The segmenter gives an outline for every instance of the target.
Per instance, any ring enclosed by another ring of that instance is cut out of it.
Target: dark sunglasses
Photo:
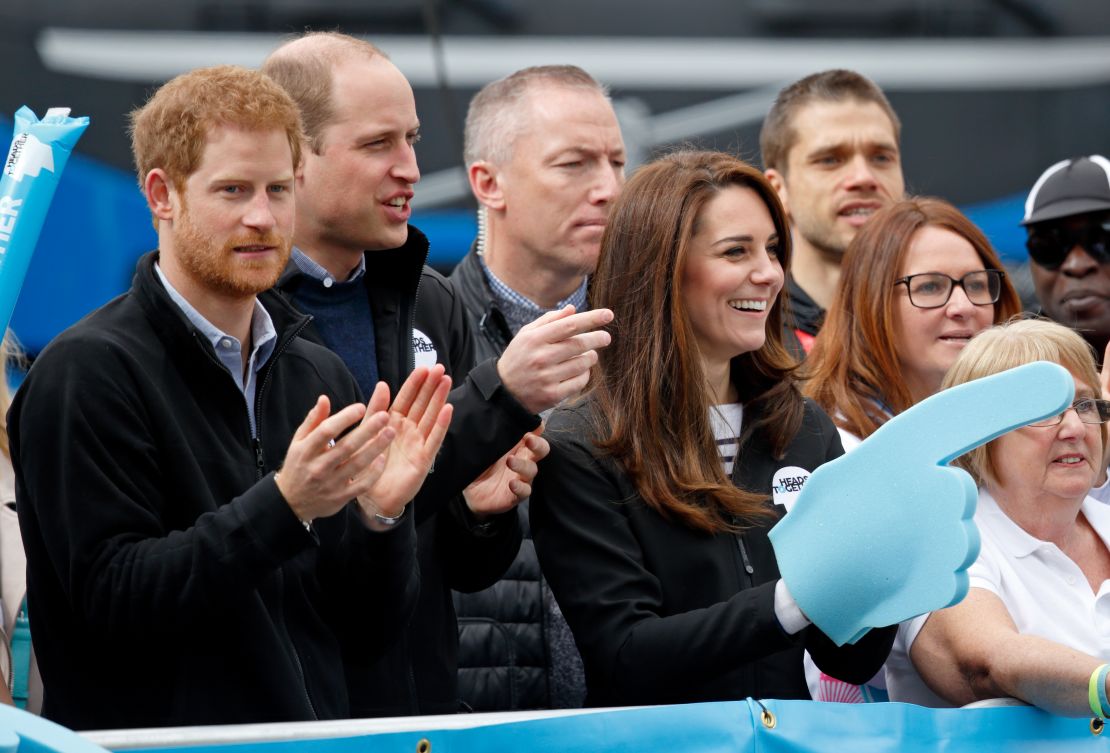
[[[1061,224],[1056,224],[1032,228],[1026,242],[1026,246],[1032,260],[1043,268],[1050,270],[1058,270],[1074,247],[1079,246],[1083,248],[1100,264],[1110,262],[1110,217],[1100,221],[1094,220],[1077,227],[1068,228]]]

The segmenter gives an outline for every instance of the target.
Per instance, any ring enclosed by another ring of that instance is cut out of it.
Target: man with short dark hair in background
[[[1035,292],[1044,315],[1074,329],[1090,343],[1100,358],[1104,358],[1110,336],[1110,161],[1098,154],[1061,161],[1048,168],[1034,184],[1027,199],[1022,224],[1027,230],[1027,247]]]
[[[849,70],[829,70],[808,76],[782,89],[765,119],[759,137],[765,173],[775,187],[791,221],[793,258],[785,289],[789,299],[788,342],[796,339],[805,353],[809,351],[839,282],[841,258],[860,227],[880,208],[903,198],[905,188],[900,157],[900,122],[882,91],[868,78]]]
[[[479,204],[479,232],[473,248],[450,275],[463,300],[475,337],[480,359],[501,356],[519,334],[560,316],[567,306],[585,310],[587,276],[595,269],[608,213],[624,181],[625,151],[620,129],[606,89],[582,69],[568,64],[526,68],[484,86],[470,102],[464,136],[464,153],[471,190]],[[584,677],[574,641],[542,576],[527,525],[527,502],[520,507],[525,540],[505,579],[483,592],[455,597],[460,617],[460,689],[463,699],[475,709],[485,711],[580,706],[584,699]]]

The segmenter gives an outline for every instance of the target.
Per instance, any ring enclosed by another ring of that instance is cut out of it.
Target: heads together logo
[[[774,475],[772,485],[772,494],[774,504],[783,506],[789,512],[796,501],[804,485],[810,476],[810,471],[796,466],[789,466],[778,469]]]
[[[13,140],[5,166],[5,173],[19,183],[25,176],[37,177],[43,169],[54,173],[54,164],[52,147],[38,140],[34,135],[25,132],[20,134]]]
[[[414,328],[412,334],[412,342],[414,354],[414,366],[418,367],[423,366],[429,367],[434,366],[437,362],[437,352],[435,346],[430,337],[418,329]]]

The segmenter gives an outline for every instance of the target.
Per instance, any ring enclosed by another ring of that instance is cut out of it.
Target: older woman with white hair
[[[1020,320],[986,330],[969,342],[943,381],[947,388],[1038,360],[1055,362],[1070,370],[1075,382],[1075,400],[1065,412],[1000,437],[955,461],[974,476],[981,490],[975,520],[981,535],[981,554],[969,571],[970,591],[962,602],[916,622],[919,633],[907,636],[911,662],[930,689],[950,703],[960,705],[988,698],[1013,697],[1065,716],[1110,716],[1106,681],[1110,670],[1110,514],[1110,508],[1087,495],[1103,470],[1110,402],[1103,400],[1094,355],[1089,345],[1073,330],[1045,320]],[[887,666],[892,700],[913,699],[913,673],[892,677]]]

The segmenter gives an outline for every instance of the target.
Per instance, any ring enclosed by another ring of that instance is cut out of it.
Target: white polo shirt
[[[1019,632],[1042,637],[1105,660],[1110,660],[1110,581],[1103,581],[1097,594],[1093,592],[1080,568],[1054,544],[1037,539],[1012,521],[985,490],[981,489],[975,518],[981,537],[981,549],[978,559],[968,570],[970,587],[984,589],[998,596],[1006,607]],[[900,631],[887,666],[887,678],[891,699],[927,705],[949,705],[929,691],[910,663],[908,653],[925,620],[924,616],[906,623]],[[1110,549],[1110,507],[1088,496],[1082,506],[1082,513],[1106,546]]]

